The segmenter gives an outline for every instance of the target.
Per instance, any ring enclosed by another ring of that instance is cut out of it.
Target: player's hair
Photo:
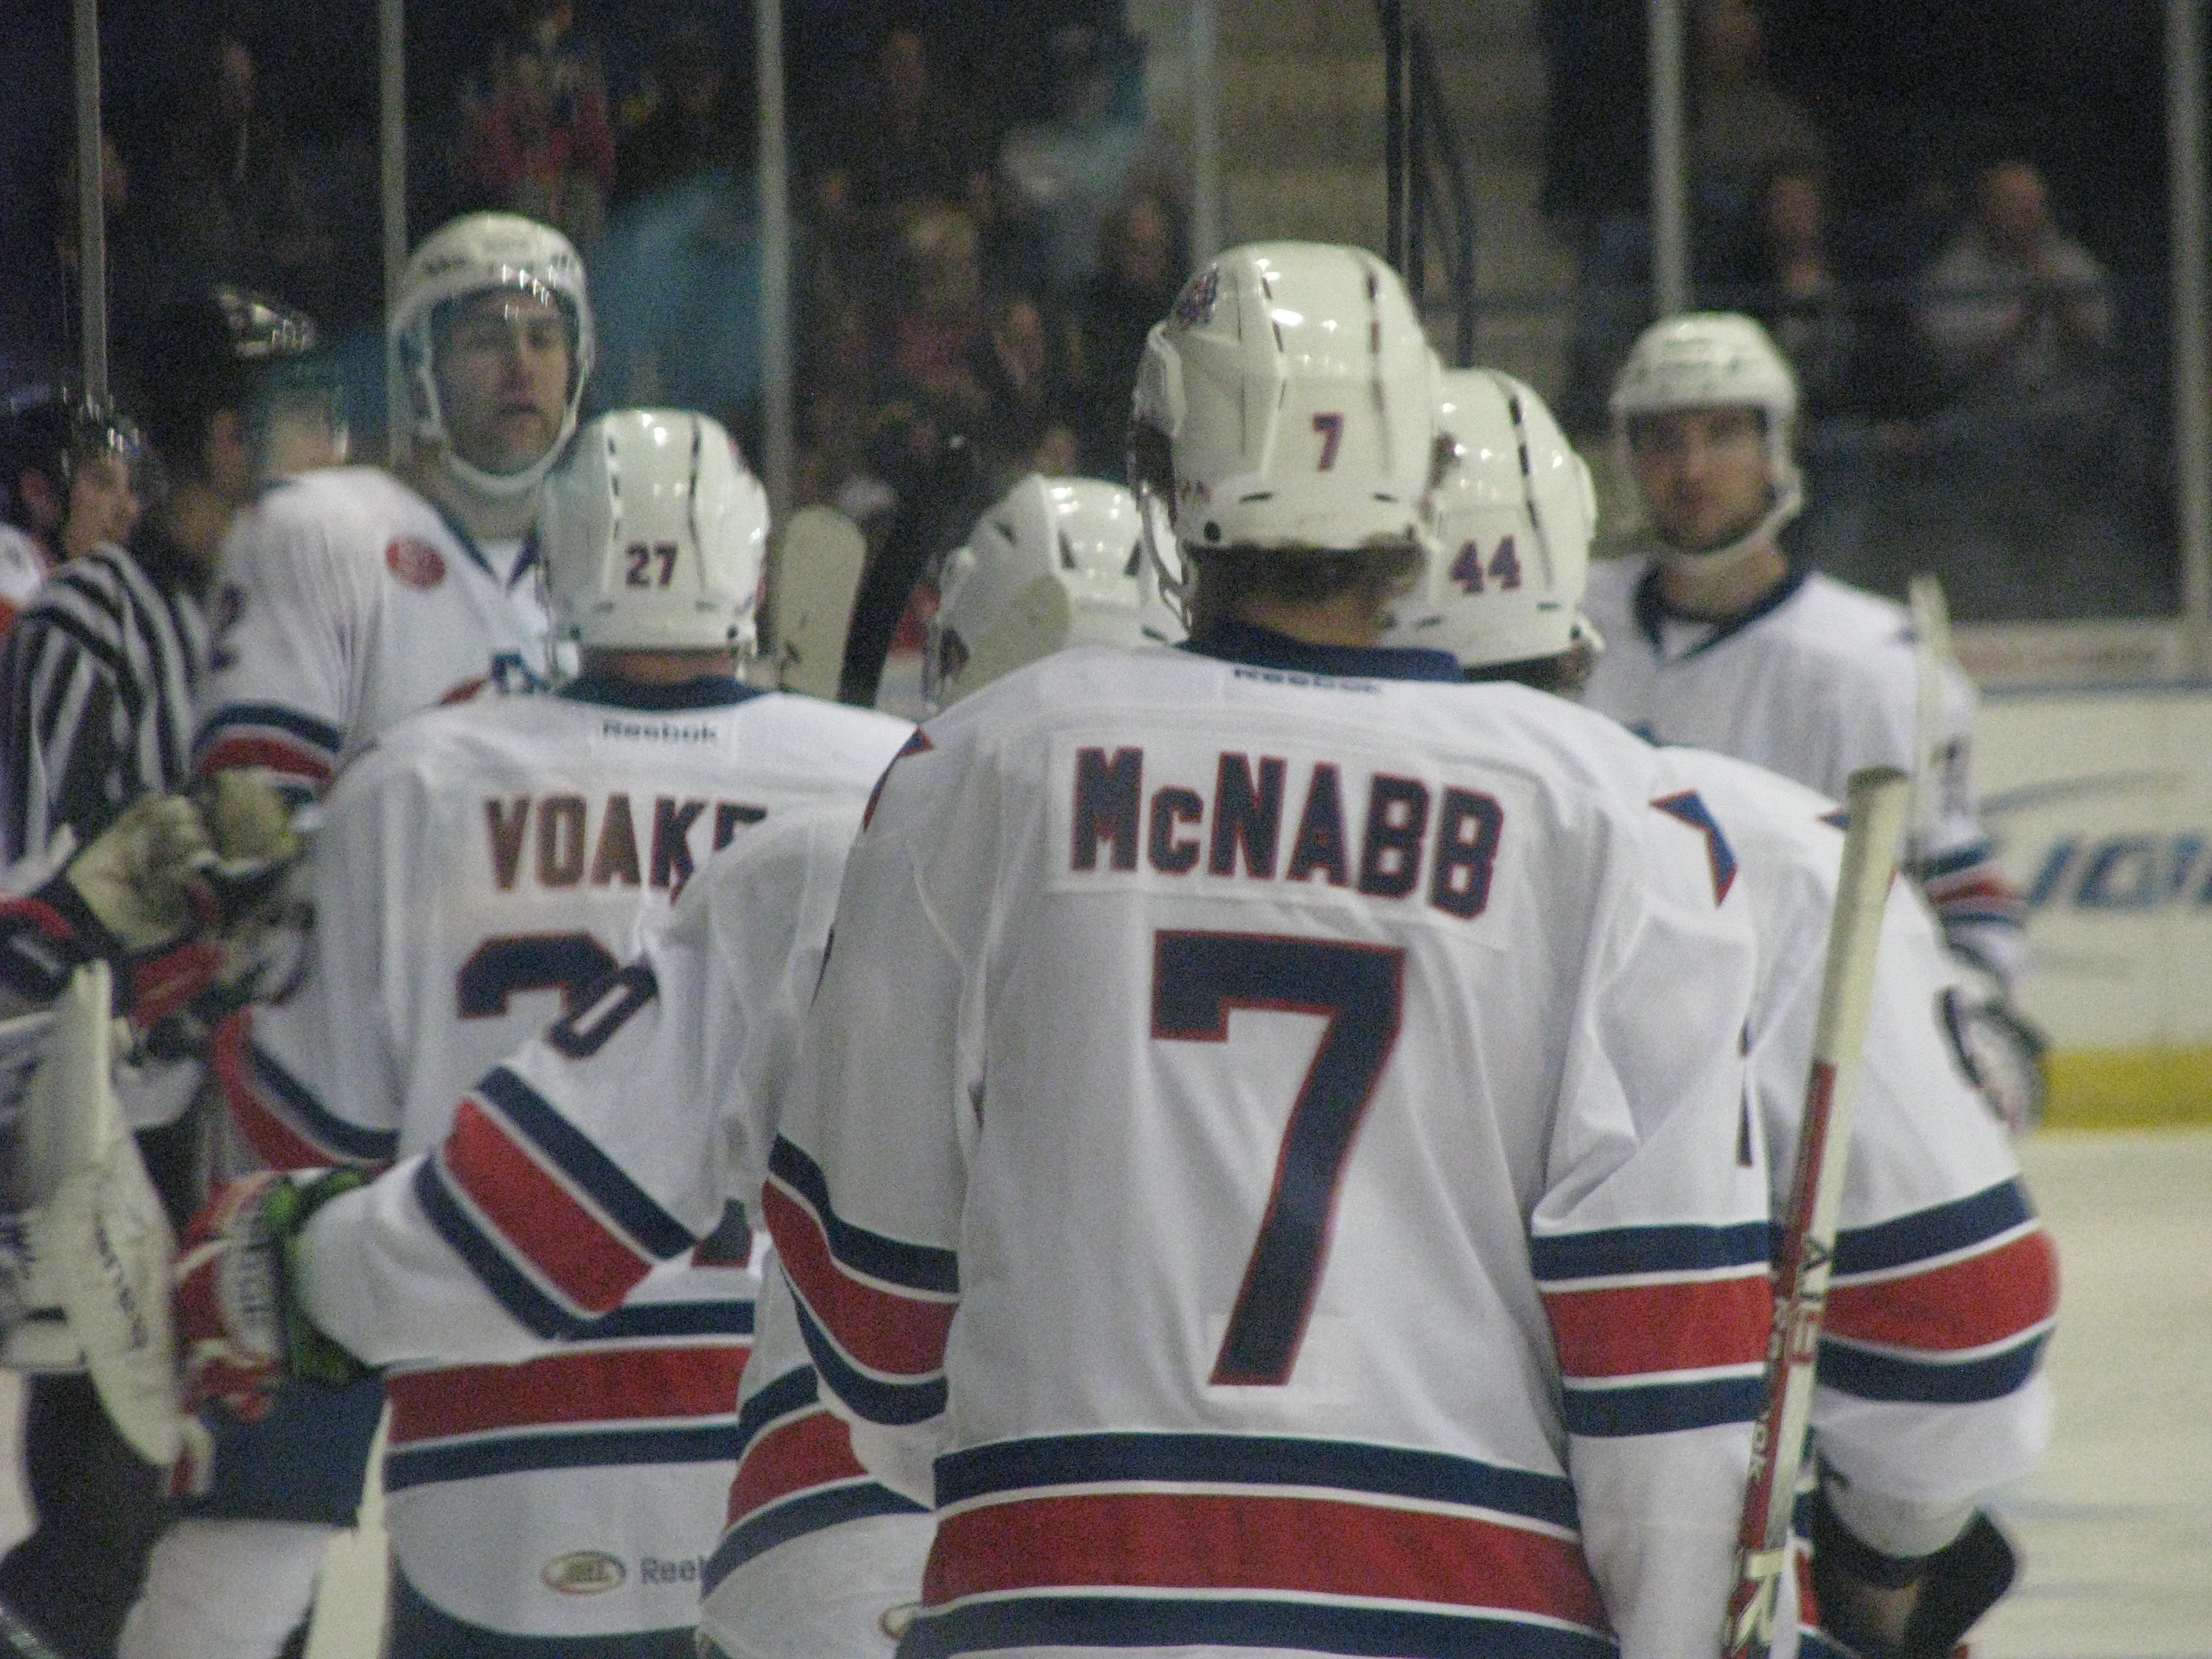
[[[1326,604],[1352,592],[1380,623],[1393,601],[1409,590],[1420,568],[1424,551],[1416,542],[1378,539],[1366,546],[1350,550],[1261,548],[1240,545],[1215,549],[1186,549],[1198,568],[1195,625],[1237,615],[1250,599],[1265,599],[1291,605]]]

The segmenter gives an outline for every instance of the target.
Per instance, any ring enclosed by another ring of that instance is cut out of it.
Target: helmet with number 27
[[[1597,642],[1595,630],[1582,612],[1596,508],[1589,471],[1534,389],[1505,374],[1480,369],[1445,371],[1437,410],[1438,435],[1428,526],[1435,550],[1417,587],[1395,605],[1389,643],[1449,650],[1468,669],[1553,656],[1580,642]]]
[[[1418,539],[1418,515],[1431,458],[1437,364],[1398,275],[1364,249],[1317,244],[1267,242],[1229,250],[1189,280],[1169,318],[1152,328],[1139,374],[1132,415],[1130,474],[1141,500],[1165,504],[1175,541],[1195,558],[1217,547],[1306,553]]]
[[[769,530],[769,507],[763,488],[744,465],[726,430],[707,416],[686,411],[628,409],[600,416],[584,428],[567,460],[549,479],[538,521],[556,633],[588,648],[749,651],[756,642],[755,615]]]

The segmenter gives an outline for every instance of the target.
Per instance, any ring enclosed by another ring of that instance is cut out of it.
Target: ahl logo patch
[[[404,586],[420,591],[431,590],[441,583],[447,573],[444,556],[429,543],[416,538],[402,538],[390,544],[384,558],[388,569]]]
[[[541,1581],[550,1589],[566,1595],[592,1595],[616,1589],[626,1581],[627,1572],[623,1561],[605,1551],[580,1550],[564,1554],[547,1563],[541,1571]]]
[[[1218,265],[1209,265],[1206,270],[1192,277],[1176,300],[1173,311],[1174,320],[1185,329],[1203,326],[1212,320],[1217,306],[1220,278]]]

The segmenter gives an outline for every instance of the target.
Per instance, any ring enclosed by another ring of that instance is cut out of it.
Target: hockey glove
[[[2010,1588],[2017,1573],[2017,1558],[2008,1540],[1986,1514],[1978,1512],[1957,1539],[1933,1554],[1915,1559],[1892,1557],[1874,1550],[1850,1533],[1828,1502],[1824,1485],[1810,1502],[1811,1576],[1823,1631],[1864,1659],[1948,1659],[1970,1629]],[[1886,1614],[1904,1591],[1911,1594],[1900,1626]]]
[[[263,1172],[223,1186],[189,1225],[174,1273],[174,1305],[186,1410],[218,1401],[241,1421],[258,1421],[270,1410],[277,1386],[288,1379],[342,1385],[365,1370],[343,1348],[316,1329],[295,1299],[301,1234],[315,1212],[332,1200],[366,1183],[367,1173],[337,1168],[298,1179],[283,1173]]]
[[[1966,1075],[2014,1137],[2023,1136],[2041,1123],[2046,1099],[2045,1037],[2008,1002],[2001,985],[1990,975],[1969,973],[1943,994],[1942,1017],[1947,1034]]]

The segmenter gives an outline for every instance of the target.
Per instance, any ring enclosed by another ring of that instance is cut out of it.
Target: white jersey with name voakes
[[[1881,941],[1852,1138],[1827,1154],[1849,1158],[1814,1401],[1814,1449],[1851,1487],[1903,1512],[1949,1517],[2036,1466],[2051,1438],[2051,1395],[2039,1364],[2054,1320],[2057,1286],[2054,1245],[2035,1216],[2004,1126],[1972,1080],[1960,1050],[1954,968],[1925,905],[1902,883],[1892,888]],[[1707,750],[1667,747],[1661,763],[1724,825],[1757,935],[1759,967],[1746,1037],[1778,1217],[1785,1212],[1798,1146],[1843,838],[1835,803],[1771,772]],[[1889,1554],[1919,1554],[1943,1540],[1868,1539]]]
[[[1852,770],[1882,764],[1919,774],[1918,677],[1910,617],[1900,605],[1814,573],[1796,571],[1747,614],[1720,625],[1675,618],[1659,603],[1656,562],[1635,558],[1593,563],[1584,608],[1607,641],[1582,700],[1657,743],[1691,744],[1751,762],[1839,799]],[[2024,961],[2023,905],[1999,869],[1981,823],[1972,760],[1975,689],[1954,666],[1947,668],[1929,830],[1918,872],[1950,944],[2008,979]]]
[[[404,720],[364,752],[332,787],[313,860],[317,921],[306,977],[289,999],[227,1022],[217,1036],[216,1067],[234,1128],[259,1158],[282,1167],[347,1162],[380,1165],[468,1131],[463,1097],[501,1058],[581,1003],[634,952],[717,849],[789,811],[862,799],[910,729],[884,716],[713,679],[663,691],[587,678],[560,695],[488,699]],[[737,1213],[684,1247],[583,1341],[457,1358],[530,1362],[403,1365],[388,1373],[387,1521],[399,1570],[414,1589],[451,1617],[511,1635],[604,1635],[678,1628],[692,1623],[734,1469],[738,1386],[750,1346],[757,1276],[750,1229]],[[701,1109],[697,1097],[667,1099],[606,1076],[599,1085],[638,1123]],[[505,1108],[526,1113],[524,1098],[491,1087]]]
[[[211,661],[200,690],[196,764],[202,771],[234,765],[267,766],[319,789],[369,740],[404,716],[463,695],[486,679],[512,690],[543,681],[548,672],[548,623],[533,543],[478,545],[454,521],[410,487],[378,468],[352,467],[311,472],[276,485],[234,525],[223,549],[223,581],[213,608]]]

